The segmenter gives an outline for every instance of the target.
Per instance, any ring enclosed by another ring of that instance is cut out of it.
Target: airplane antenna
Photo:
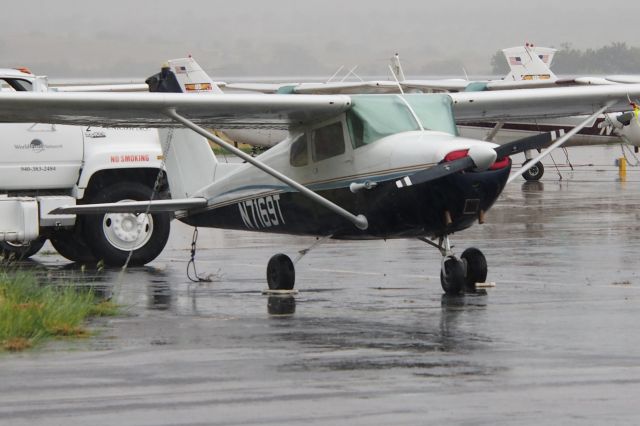
[[[400,61],[399,55],[400,54],[396,53],[395,54],[391,59],[391,63],[393,67],[393,71],[392,72],[397,75],[397,78],[403,81],[406,79],[404,73],[401,62]]]
[[[389,64],[389,68],[394,79],[397,85],[401,95],[404,95],[404,93],[403,89],[391,64]]]
[[[344,67],[344,65],[341,65],[335,72],[326,82],[326,83],[330,83],[336,76]]]
[[[467,72],[464,66],[463,65],[462,69],[465,76],[465,78],[468,82],[469,81],[469,77]]]
[[[414,119],[418,125],[420,130],[424,131],[425,130],[419,118],[414,110],[405,98],[405,94],[395,72],[391,64],[389,64],[389,68],[400,91],[400,95],[397,95],[407,107],[411,113]]]

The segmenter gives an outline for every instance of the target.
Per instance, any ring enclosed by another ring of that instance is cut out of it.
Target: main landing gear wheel
[[[22,260],[29,258],[37,253],[42,248],[46,241],[45,238],[40,237],[32,241],[25,243],[16,243],[1,241],[0,244],[0,252],[5,259]]]
[[[442,288],[447,295],[456,295],[461,293],[466,283],[465,270],[463,262],[454,256],[447,256],[443,261],[440,276]]]
[[[542,163],[541,162],[537,162],[537,163],[524,173],[523,174],[523,178],[528,181],[539,181],[542,177],[544,173],[544,167]]]
[[[483,283],[486,281],[487,273],[487,262],[485,256],[479,249],[471,247],[467,249],[462,253],[461,258],[464,263],[466,263],[465,286],[465,291],[472,292],[476,292],[476,283]]]
[[[267,279],[269,290],[292,290],[295,283],[295,269],[292,261],[287,255],[279,253],[271,257],[268,263],[267,270]]]

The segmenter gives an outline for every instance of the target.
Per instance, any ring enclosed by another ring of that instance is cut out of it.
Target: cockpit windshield
[[[421,130],[407,104],[411,106],[425,130],[435,130],[457,135],[457,130],[451,106],[451,99],[448,95],[428,94],[402,95],[352,95],[352,107],[347,113],[347,121],[353,142],[356,148],[393,134],[410,131]]]

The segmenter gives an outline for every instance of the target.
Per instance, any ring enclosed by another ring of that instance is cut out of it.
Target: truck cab
[[[152,261],[162,250],[168,237],[170,216],[166,214],[139,215],[121,214],[91,215],[80,217],[73,215],[49,215],[52,209],[65,205],[159,198],[168,194],[167,179],[162,177],[163,159],[157,131],[153,129],[129,129],[71,126],[40,123],[10,123],[0,125],[0,248],[5,256],[25,258],[35,254],[48,238],[63,257],[78,262],[94,262],[102,260],[109,265],[122,265],[131,253],[130,264],[139,265]],[[0,91],[24,92],[49,90],[46,77],[36,76],[25,69],[0,69]]]

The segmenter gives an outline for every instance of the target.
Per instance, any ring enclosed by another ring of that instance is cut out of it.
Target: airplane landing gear
[[[438,249],[441,253],[443,257],[440,276],[442,288],[447,295],[457,295],[463,292],[467,292],[472,293],[476,291],[476,283],[485,282],[487,275],[487,263],[484,255],[478,248],[469,248],[464,251],[460,257],[460,259],[455,256],[451,248],[448,236],[444,236],[436,243],[426,238],[418,238],[422,241]]]
[[[461,258],[466,265],[465,284],[465,289],[471,292],[475,292],[476,288],[476,283],[483,283],[486,281],[487,273],[487,262],[485,256],[479,249],[471,247],[467,249],[462,253]]]
[[[461,293],[466,283],[464,263],[454,256],[448,256],[443,259],[440,275],[441,285],[445,293],[449,295],[456,295]]]
[[[528,181],[539,181],[542,177],[544,173],[544,167],[542,163],[541,162],[537,162],[537,163],[530,168],[530,169],[523,173],[523,178]]]
[[[295,283],[295,269],[292,261],[287,255],[280,253],[271,257],[268,263],[267,270],[267,279],[269,290],[292,290]]]

